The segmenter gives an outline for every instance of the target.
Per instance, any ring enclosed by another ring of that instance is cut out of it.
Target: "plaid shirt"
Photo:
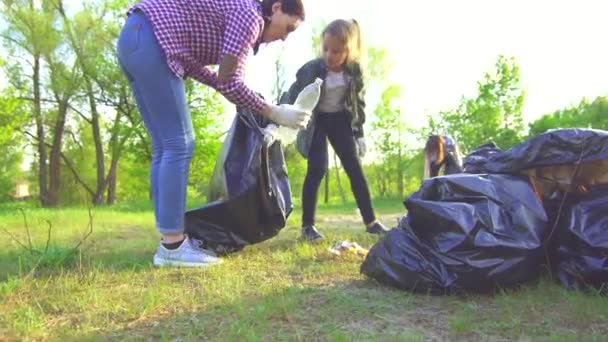
[[[260,3],[255,0],[142,0],[128,11],[129,15],[139,8],[153,25],[155,35],[166,56],[169,67],[180,78],[193,78],[216,89],[235,105],[259,112],[265,105],[265,101],[244,84],[243,75],[246,60],[250,51],[260,37],[264,24]],[[218,82],[216,73],[205,66],[219,64],[220,60],[227,54],[238,57],[235,75],[225,82]]]

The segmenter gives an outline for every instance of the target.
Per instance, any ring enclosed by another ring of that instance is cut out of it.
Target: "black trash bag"
[[[496,288],[508,288],[534,279],[539,275],[543,252],[543,242],[548,234],[546,213],[528,181],[522,177],[507,175],[481,175],[457,174],[427,179],[420,189],[404,202],[408,213],[398,228],[392,230],[371,249],[361,267],[361,272],[386,284],[413,291],[429,293],[486,292]]]
[[[212,250],[219,254],[225,254],[242,250],[247,245],[260,242],[275,236],[283,228],[292,209],[291,192],[283,152],[280,142],[269,138],[262,128],[269,124],[269,120],[248,111],[241,110],[237,114],[217,160],[210,188],[209,203],[199,208],[188,211],[185,216],[185,232],[190,236],[201,241],[204,247]]]
[[[552,259],[553,270],[564,287],[573,290],[585,290],[593,288],[599,289],[604,293],[608,293],[608,216],[606,212],[608,205],[608,185],[589,187],[587,193],[571,194],[566,202],[556,229],[555,255]]]
[[[515,174],[527,170],[560,165],[573,165],[577,163],[589,163],[603,161],[608,159],[608,131],[589,129],[556,129],[538,135],[503,152],[490,151],[485,163],[475,164],[486,173],[504,173]],[[466,172],[472,173],[467,168]]]
[[[361,266],[361,272],[371,278],[375,279],[381,283],[405,290],[416,292],[443,294],[449,293],[456,280],[456,275],[448,270],[447,265],[452,263],[449,257],[444,257],[433,248],[421,241],[411,229],[407,223],[408,219],[405,215],[400,221],[399,226],[392,229],[373,246]]]
[[[502,173],[523,175],[529,177],[535,189],[544,200],[550,200],[559,196],[568,191],[575,191],[582,186],[608,183],[608,131],[589,129],[556,129],[536,136],[505,151],[496,150],[490,145],[481,146],[464,158],[464,172],[471,173]]]
[[[504,152],[494,142],[490,142],[483,145],[479,146],[470,152],[463,160],[463,172],[468,173],[478,174],[485,173],[489,173],[488,170],[484,167],[487,162],[489,157],[498,153]]]

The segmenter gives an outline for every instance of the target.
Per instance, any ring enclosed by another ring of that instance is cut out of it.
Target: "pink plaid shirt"
[[[190,77],[215,88],[234,104],[259,112],[265,105],[265,101],[244,84],[243,73],[247,56],[261,35],[264,25],[260,3],[255,0],[143,0],[130,9],[128,15],[139,8],[153,25],[155,35],[165,53],[169,67],[180,79]],[[217,74],[205,66],[218,64],[226,54],[236,56],[238,60],[235,75],[227,81],[218,83]]]

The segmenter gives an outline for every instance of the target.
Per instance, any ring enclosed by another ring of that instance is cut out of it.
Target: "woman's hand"
[[[294,106],[289,104],[283,104],[279,105],[273,105],[269,106],[263,110],[262,114],[266,116],[271,120],[277,124],[285,126],[296,129],[303,129],[307,126],[312,114],[301,110]]]

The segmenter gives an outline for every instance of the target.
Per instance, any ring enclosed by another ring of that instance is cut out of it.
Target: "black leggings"
[[[375,216],[372,206],[368,185],[358,158],[353,133],[347,113],[340,112],[338,113],[317,113],[315,129],[309,153],[307,173],[304,182],[302,195],[303,211],[302,222],[303,226],[314,224],[315,212],[318,199],[318,191],[322,180],[328,168],[327,139],[330,142],[341,162],[344,169],[350,180],[351,188],[365,224],[369,224],[375,220]]]

